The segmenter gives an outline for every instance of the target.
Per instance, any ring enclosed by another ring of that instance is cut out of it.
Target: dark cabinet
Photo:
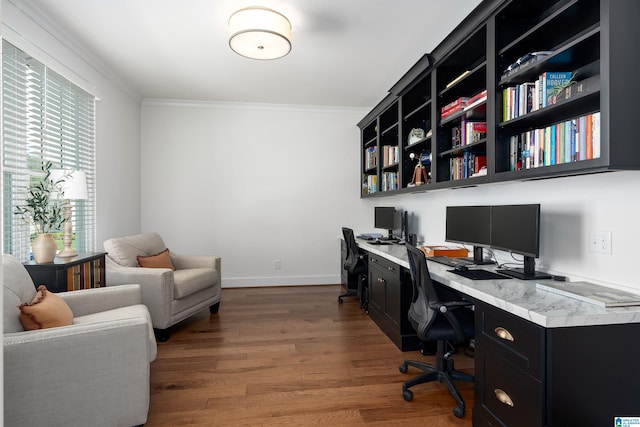
[[[575,327],[545,328],[485,303],[476,302],[475,391],[473,426],[532,426],[563,427],[573,425],[611,425],[615,417],[637,415],[640,408],[637,396],[640,396],[640,367],[636,361],[640,346],[633,338],[640,333],[640,324],[615,324]]]
[[[424,56],[393,86],[382,102],[358,123],[361,132],[363,197],[508,181],[545,178],[620,170],[640,170],[640,144],[636,144],[635,101],[640,94],[635,81],[640,58],[636,53],[640,30],[636,22],[640,12],[640,2],[633,0],[485,0],[429,54]],[[420,157],[430,176],[428,185],[409,185]],[[413,128],[421,129],[423,138],[411,138]]]
[[[419,349],[419,340],[409,322],[407,316],[412,296],[412,288],[408,271],[400,266],[377,255],[369,253],[369,269],[368,276],[369,294],[368,307],[370,316],[380,328],[394,343],[402,351]]]
[[[102,287],[106,286],[105,277],[105,253],[101,252],[96,252],[92,253],[83,253],[71,258],[57,258],[51,263],[39,264],[34,261],[31,261],[24,264],[36,287],[40,285],[45,285],[49,291],[56,292],[60,292]]]

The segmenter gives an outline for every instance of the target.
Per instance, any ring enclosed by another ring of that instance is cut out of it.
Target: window
[[[2,51],[2,94],[3,156],[2,160],[3,186],[3,251],[14,255],[25,262],[30,258],[30,244],[33,232],[30,225],[22,221],[14,214],[16,205],[23,204],[29,179],[40,177],[42,163],[51,160],[54,168],[86,171],[89,200],[72,200],[73,223],[76,249],[79,253],[95,250],[95,97],[80,88],[24,52],[3,40]]]

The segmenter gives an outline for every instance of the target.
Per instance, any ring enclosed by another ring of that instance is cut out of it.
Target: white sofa
[[[140,285],[130,285],[114,288],[89,289],[55,294],[64,300],[73,313],[73,325],[25,331],[19,318],[19,304],[31,302],[36,294],[34,283],[24,267],[14,256],[4,254],[3,259],[3,293],[4,407],[4,426],[119,426],[128,427],[145,424],[148,415],[150,390],[150,362],[155,359],[157,349],[148,309],[142,303]]]
[[[141,234],[109,239],[104,242],[104,248],[107,253],[106,260],[106,283],[108,287],[129,283],[139,283],[142,287],[142,301],[149,309],[158,341],[166,341],[169,337],[169,327],[208,307],[211,313],[217,313],[221,296],[221,258],[210,256],[192,256],[178,255],[170,251],[170,258],[175,269],[139,267],[137,256],[146,257],[156,255],[168,249],[158,233]]]

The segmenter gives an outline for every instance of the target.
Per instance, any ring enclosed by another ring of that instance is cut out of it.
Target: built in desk
[[[474,281],[447,271],[453,268],[429,261],[428,266],[433,280],[457,291],[475,304],[475,392],[473,414],[473,426],[511,426],[516,427],[539,426],[614,426],[614,416],[640,417],[640,307],[605,308],[553,293],[537,289],[535,284],[549,282],[545,280],[522,281],[515,279],[485,280]],[[401,277],[409,268],[406,250],[403,245],[372,245],[362,240],[357,240],[359,247],[388,265],[396,266]],[[401,283],[403,290],[400,294],[402,309],[406,304],[405,297],[411,299],[411,283]],[[370,298],[376,299],[376,283],[370,282]],[[491,271],[492,266],[482,266]]]

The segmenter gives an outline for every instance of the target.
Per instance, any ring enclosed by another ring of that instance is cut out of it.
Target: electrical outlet
[[[274,265],[275,269],[281,269],[281,260],[274,260]]]
[[[612,235],[611,231],[591,230],[589,238],[589,248],[590,252],[597,253],[608,254],[612,254]]]

